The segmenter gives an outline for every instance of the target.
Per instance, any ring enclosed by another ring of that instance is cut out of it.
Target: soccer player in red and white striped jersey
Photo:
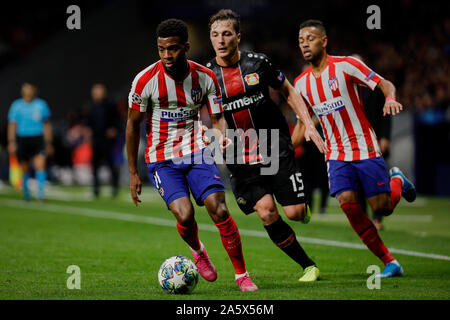
[[[299,46],[304,58],[311,65],[295,79],[294,87],[304,100],[310,111],[316,115],[322,126],[328,149],[326,156],[330,186],[330,194],[338,199],[342,208],[354,230],[371,251],[386,265],[379,277],[389,277],[403,274],[403,269],[385,246],[372,222],[364,212],[358,200],[358,186],[361,185],[373,211],[382,215],[390,215],[402,196],[408,201],[415,200],[415,188],[396,166],[388,173],[375,133],[365,115],[358,87],[362,85],[374,90],[377,85],[386,97],[383,114],[397,114],[404,108],[395,99],[395,88],[393,84],[376,73],[359,60],[352,57],[341,57],[328,55],[326,50],[327,42],[326,30],[319,20],[308,20],[300,25],[299,38]],[[300,121],[293,133],[293,141],[297,140],[302,131]]]
[[[219,231],[223,245],[235,269],[235,279],[241,291],[257,291],[257,287],[250,278],[246,269],[239,230],[226,205],[224,187],[216,167],[212,159],[211,150],[204,145],[199,117],[199,110],[205,103],[208,107],[213,127],[219,135],[219,141],[225,142],[225,149],[227,140],[223,138],[225,124],[222,112],[220,89],[216,77],[212,71],[186,58],[186,54],[190,47],[187,26],[183,21],[176,19],[169,19],[162,22],[157,29],[157,44],[160,60],[139,73],[133,81],[129,97],[129,108],[126,135],[126,139],[130,178],[130,189],[133,202],[138,206],[142,183],[137,171],[137,158],[140,136],[140,124],[146,116],[146,126],[147,146],[145,150],[145,157],[150,179],[177,220],[177,229],[181,237],[190,247],[200,274],[206,281],[216,281],[217,271],[198,236],[198,227],[194,217],[194,208],[189,196],[191,192],[198,205],[204,205]]]
[[[374,131],[367,120],[358,94],[358,84],[366,85],[373,90],[382,78],[366,67],[363,63],[352,57],[339,57],[328,55],[327,60],[327,66],[319,77],[314,76],[311,66],[295,79],[295,87],[298,92],[305,92],[304,98],[309,106],[318,106],[313,109],[317,114],[324,131],[327,145],[329,149],[326,155],[326,160],[355,161],[381,156],[381,154]]]
[[[147,138],[147,146],[145,150],[146,163],[168,160],[198,151],[204,148],[199,118],[199,109],[205,101],[210,114],[217,114],[223,111],[219,102],[221,98],[217,80],[212,71],[205,67],[192,61],[187,61],[188,72],[184,81],[177,81],[167,72],[161,60],[140,72],[134,79],[129,97],[129,104],[132,109],[141,112],[146,112],[149,104],[153,111],[147,114],[148,133]],[[201,99],[204,91],[204,100]]]

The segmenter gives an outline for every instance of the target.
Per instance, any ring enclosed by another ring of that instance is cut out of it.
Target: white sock
[[[242,274],[235,274],[235,280],[236,280],[244,276],[248,276],[248,272],[246,272]]]
[[[198,250],[195,250],[190,247],[191,251],[196,252],[194,253],[201,254],[203,252],[204,246],[202,242],[200,241],[201,246],[200,247]]]
[[[397,265],[398,266],[400,266],[399,262],[397,260],[394,260],[390,262],[393,263]]]

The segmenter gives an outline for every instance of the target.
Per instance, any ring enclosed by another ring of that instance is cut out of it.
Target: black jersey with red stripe
[[[250,129],[254,129],[259,138],[256,142],[246,136],[244,155],[246,164],[256,164],[264,162],[259,151],[262,143],[271,143],[270,129],[278,129],[279,137],[279,157],[288,156],[293,150],[289,129],[286,120],[279,107],[269,96],[269,86],[275,89],[279,89],[285,80],[284,74],[272,64],[269,58],[264,54],[247,51],[241,51],[241,58],[235,65],[226,67],[221,66],[217,63],[215,58],[205,65],[216,74],[222,95],[223,110],[229,129],[241,129],[245,132]],[[267,129],[267,142],[264,136],[260,135],[260,129]],[[235,151],[237,155],[241,154]]]

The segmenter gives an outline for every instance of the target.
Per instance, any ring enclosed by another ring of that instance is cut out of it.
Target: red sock
[[[391,203],[391,207],[393,210],[400,200],[402,193],[402,183],[403,183],[401,179],[397,177],[396,179],[395,177],[390,180],[391,195],[390,193]]]
[[[185,242],[194,250],[199,250],[201,246],[198,236],[198,227],[196,221],[194,220],[193,224],[189,226],[184,226],[180,225],[177,220],[177,228],[180,235]]]
[[[221,240],[224,247],[227,252],[235,270],[235,274],[242,274],[246,272],[245,262],[242,249],[242,245],[239,231],[237,226],[234,220],[231,215],[226,221],[219,223],[215,224],[218,229],[221,236]]]
[[[351,201],[340,204],[342,209],[346,215],[351,225],[354,230],[369,249],[373,253],[385,264],[394,260],[394,257],[390,253],[379,236],[377,231],[371,220],[367,216],[364,212],[359,202],[355,201]]]

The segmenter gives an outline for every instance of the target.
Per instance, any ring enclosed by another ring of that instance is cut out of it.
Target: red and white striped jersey
[[[363,85],[367,86],[373,90],[382,78],[358,59],[351,57],[341,57],[328,55],[326,67],[317,79],[314,75],[310,67],[296,78],[294,84],[295,90],[301,94],[311,114],[315,113],[321,124],[329,151],[326,155],[326,160],[355,161],[381,156],[381,153],[375,133],[365,115],[361,98],[359,93],[358,86]]]
[[[143,112],[147,112],[146,127],[147,146],[145,150],[145,158],[147,163],[168,160],[195,152],[205,147],[202,138],[201,126],[199,112],[202,105],[206,103],[210,115],[223,112],[222,107],[220,89],[215,75],[211,70],[197,63],[188,60],[190,68],[189,73],[183,81],[178,82],[165,72],[162,62],[158,61],[140,72],[134,79],[129,96],[129,108]]]

